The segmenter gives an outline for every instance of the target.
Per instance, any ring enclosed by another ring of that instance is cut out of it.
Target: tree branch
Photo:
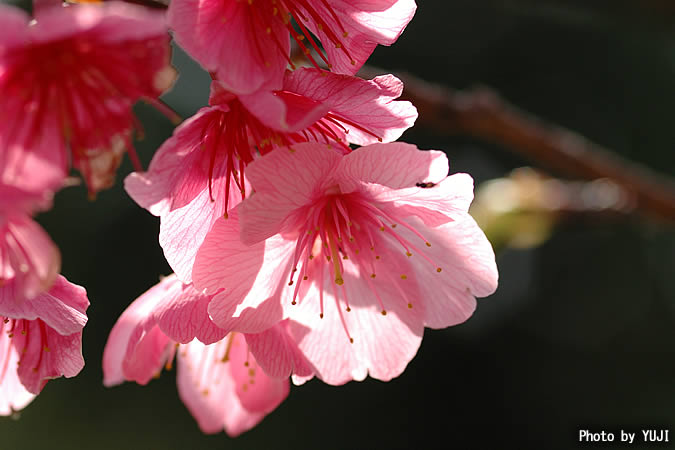
[[[412,101],[419,111],[419,118],[416,125],[430,129],[442,134],[458,134],[471,136],[498,144],[528,159],[534,163],[571,178],[591,180],[607,178],[624,190],[631,200],[633,209],[648,216],[675,223],[675,182],[666,176],[619,156],[614,152],[606,149],[569,130],[543,121],[509,104],[488,88],[482,87],[463,92],[458,92],[442,86],[426,82],[407,74],[398,74],[405,86],[402,98]],[[367,67],[359,73],[368,78],[381,71]]]

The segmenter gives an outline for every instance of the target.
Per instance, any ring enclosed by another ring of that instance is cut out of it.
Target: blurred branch
[[[405,86],[402,98],[412,101],[419,111],[418,126],[425,127],[442,134],[462,134],[496,143],[505,147],[544,167],[571,178],[590,180],[607,178],[626,192],[635,210],[646,215],[675,223],[675,182],[663,175],[619,156],[614,152],[604,148],[569,130],[543,121],[509,104],[490,89],[482,87],[462,92],[452,90],[443,86],[427,82],[406,74],[398,74]],[[368,77],[383,72],[366,66],[359,74]]]

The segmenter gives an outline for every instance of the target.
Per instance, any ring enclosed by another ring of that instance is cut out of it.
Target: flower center
[[[324,270],[328,270],[334,282],[331,287],[344,329],[352,343],[340,306],[340,300],[344,303],[346,312],[351,312],[349,300],[345,287],[345,273],[363,279],[377,301],[382,315],[387,315],[386,306],[374,282],[378,275],[394,287],[410,309],[414,304],[400,284],[409,279],[409,274],[396,272],[403,255],[409,258],[415,254],[419,255],[438,273],[443,271],[420,247],[406,238],[397,229],[398,225],[408,230],[423,242],[426,247],[431,247],[431,243],[403,218],[386,211],[386,205],[379,205],[359,193],[341,194],[337,186],[328,190],[326,195],[312,205],[302,217],[307,219],[299,226],[299,235],[294,253],[293,266],[288,285],[295,285],[292,304],[296,304],[301,282],[311,280],[317,283],[319,288],[320,318],[324,313]],[[390,262],[383,265],[383,259]]]

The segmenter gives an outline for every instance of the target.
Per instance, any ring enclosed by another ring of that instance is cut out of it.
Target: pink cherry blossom
[[[320,66],[311,54],[312,50],[318,52],[319,57],[332,71],[351,75],[357,72],[378,44],[389,45],[396,41],[414,14],[416,7],[414,0],[252,0],[248,1],[230,0],[175,0],[170,3],[168,14],[169,22],[178,43],[208,70],[214,72],[230,91],[240,94],[249,94],[261,89],[275,90],[280,88],[285,68],[289,65],[294,68],[289,55],[290,37],[296,42],[316,68]]]
[[[344,156],[322,149],[315,143],[296,144],[293,151],[275,151],[249,165],[248,178],[256,193],[240,204],[229,218],[217,220],[198,252],[193,271],[194,287],[214,296],[209,306],[209,313],[217,325],[253,333],[287,317],[291,319],[290,332],[324,381],[335,385],[370,375],[383,381],[399,375],[416,352],[425,327],[442,328],[465,321],[476,308],[475,298],[490,295],[497,287],[497,271],[493,252],[488,240],[467,212],[472,199],[473,181],[466,173],[449,176],[447,159],[441,151],[418,151],[414,146],[402,143],[376,144],[361,148]]]
[[[349,152],[348,142],[363,145],[375,142],[396,140],[417,118],[416,109],[408,102],[395,100],[402,92],[402,82],[391,75],[380,76],[368,81],[345,75],[337,75],[312,69],[301,69],[286,73],[283,90],[273,92],[263,91],[250,95],[237,97],[226,91],[215,81],[212,85],[211,106],[204,108],[176,129],[172,138],[166,141],[155,155],[147,172],[131,174],[125,181],[126,190],[140,205],[162,218],[160,241],[170,265],[184,282],[189,283],[195,255],[212,224],[240,201],[246,189],[245,169],[258,153],[265,154],[280,146],[313,140],[333,144],[338,152]]]
[[[0,313],[0,415],[6,415],[25,406],[40,392],[49,379],[65,376],[72,377],[78,374],[84,365],[81,349],[82,330],[87,321],[86,310],[89,304],[84,288],[68,282],[64,277],[59,276],[49,291],[38,295],[31,302],[30,309],[39,313],[15,314]]]
[[[4,214],[0,210],[0,315],[12,315],[10,311],[14,311],[18,308],[22,309],[27,307],[26,301],[49,289],[55,280],[60,270],[60,254],[58,249],[44,230],[26,214]]]
[[[18,9],[0,5],[0,156],[3,166],[12,168],[9,176],[19,180],[24,177],[23,164],[27,154],[50,168],[52,183],[61,182],[70,163],[83,174],[91,193],[109,186],[125,150],[132,150],[131,129],[137,122],[131,111],[132,104],[143,98],[163,109],[156,99],[172,82],[174,75],[169,63],[170,52],[169,39],[162,14],[119,2],[111,2],[100,5],[78,5],[44,8],[34,21]]]
[[[284,400],[289,391],[288,377],[293,373],[303,377],[310,377],[313,370],[287,332],[288,323],[276,324],[264,333],[250,336],[218,328],[209,319],[207,308],[212,296],[201,295],[189,285],[182,284],[176,276],[168,276],[132,303],[121,316],[111,332],[103,355],[104,385],[112,386],[127,380],[145,384],[158,375],[163,367],[171,368],[175,356],[177,360],[177,380],[179,395],[204,433],[218,433],[223,427],[228,434],[235,436],[253,427]]]

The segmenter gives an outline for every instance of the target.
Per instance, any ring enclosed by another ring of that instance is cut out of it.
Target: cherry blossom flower
[[[63,277],[59,275],[48,292],[38,294],[35,298],[21,302],[8,312],[4,301],[0,301],[3,307],[0,311],[0,415],[7,415],[26,406],[43,388],[49,379],[65,376],[72,377],[78,374],[84,365],[81,349],[82,330],[87,321],[86,310],[89,305],[85,289],[69,282]]]
[[[194,257],[211,225],[240,201],[245,191],[245,169],[258,153],[265,154],[280,146],[313,140],[333,144],[337,152],[350,152],[347,143],[363,145],[375,142],[396,140],[417,118],[416,109],[408,102],[395,100],[402,92],[402,82],[391,75],[380,76],[368,81],[353,77],[310,69],[300,69],[286,74],[283,90],[273,92],[263,91],[250,95],[237,97],[226,91],[215,81],[212,85],[211,106],[204,108],[176,129],[172,138],[166,141],[155,155],[147,172],[131,174],[125,181],[125,187],[134,200],[154,214],[162,217],[160,241],[168,261],[181,280],[189,284]]]
[[[421,151],[404,143],[374,144],[342,156],[313,143],[297,144],[292,151],[276,151],[250,164],[248,176],[255,193],[236,208],[228,219],[217,220],[197,254],[192,276],[196,288],[213,297],[208,312],[218,326],[252,334],[282,319],[291,318],[290,331],[322,380],[337,385],[353,379],[360,380],[368,374],[383,381],[399,375],[416,352],[425,327],[441,328],[461,323],[474,312],[477,297],[490,295],[497,287],[497,271],[491,245],[468,213],[473,187],[472,179],[466,173],[449,176],[447,158],[440,151]]]
[[[169,4],[168,19],[178,43],[208,70],[216,73],[228,90],[238,94],[249,94],[260,89],[280,89],[285,68],[289,65],[294,68],[289,56],[290,38],[294,40],[309,58],[311,63],[318,68],[319,64],[311,55],[311,50],[318,52],[320,58],[332,71],[351,75],[357,72],[378,44],[389,45],[395,42],[413,16],[416,8],[414,0],[248,0],[174,0]],[[318,47],[323,44],[323,51]]]
[[[197,421],[201,430],[206,433],[216,433],[223,429],[231,436],[235,436],[253,427],[285,399],[289,391],[288,376],[294,373],[307,378],[313,371],[286,330],[287,323],[276,324],[262,334],[250,335],[229,332],[215,326],[210,320],[206,309],[212,297],[199,294],[192,286],[181,283],[176,276],[168,276],[132,303],[120,317],[111,332],[103,355],[104,385],[112,386],[127,380],[145,384],[158,375],[163,367],[171,368],[175,356],[177,360],[177,384],[180,397]]]
[[[21,163],[22,171],[26,171],[26,176],[16,180],[11,167],[5,167],[0,172],[0,315],[11,315],[7,308],[13,308],[25,299],[29,299],[49,289],[59,273],[60,267],[60,252],[47,234],[31,217],[34,212],[47,209],[51,206],[52,191],[47,190],[53,180],[49,180],[49,174],[41,179],[42,167],[36,160],[28,158],[29,163]],[[6,185],[5,181],[18,183]]]
[[[64,177],[70,164],[82,172],[92,194],[110,185],[125,149],[134,156],[131,140],[131,129],[137,122],[130,109],[138,99],[144,99],[165,110],[157,98],[173,82],[174,72],[169,63],[170,47],[163,14],[119,2],[111,2],[100,5],[78,5],[42,8],[35,21],[17,8],[0,5],[0,161],[20,172],[27,153]]]

